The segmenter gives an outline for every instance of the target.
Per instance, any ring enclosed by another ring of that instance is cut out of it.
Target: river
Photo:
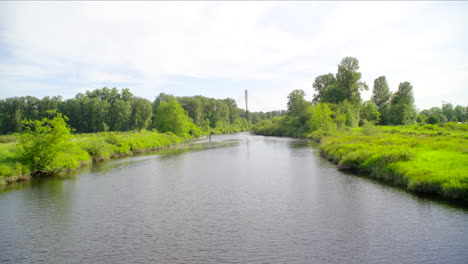
[[[108,161],[91,166],[71,177],[44,179],[7,187],[0,191],[0,263],[468,263],[468,210],[409,194],[396,188],[386,186],[367,179],[339,172],[334,165],[323,159],[311,142],[303,140],[236,134],[213,136],[211,144],[205,140],[182,147],[150,154]]]

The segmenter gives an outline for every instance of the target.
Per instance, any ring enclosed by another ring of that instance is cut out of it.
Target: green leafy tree
[[[360,119],[360,112],[359,105],[355,105],[346,100],[338,104],[334,105],[334,109],[335,120],[339,128],[348,127],[358,127]]]
[[[439,123],[447,123],[448,121],[447,117],[444,114],[441,108],[439,107],[432,107],[432,108],[424,110],[421,111],[420,114],[425,116],[427,120],[430,116],[434,116],[428,121],[428,123],[433,124],[434,122]],[[435,121],[433,120],[437,120],[437,122]]]
[[[454,109],[454,113],[456,121],[459,122],[467,122],[468,120],[468,107],[464,107],[460,105],[457,105]]]
[[[155,124],[157,129],[161,132],[171,132],[177,135],[182,136],[186,136],[200,133],[199,129],[190,121],[184,110],[176,100],[169,101],[171,102],[162,101],[159,106],[155,118]]]
[[[288,115],[293,116],[298,116],[304,113],[304,112],[307,107],[308,103],[305,99],[305,92],[302,90],[293,90],[288,96],[288,101],[287,105],[288,109]]]
[[[229,114],[229,122],[230,124],[234,124],[239,117],[239,113],[237,105],[235,100],[231,98],[227,98],[223,100],[226,104],[228,108]]]
[[[313,102],[316,103],[321,102],[324,98],[326,91],[330,86],[332,86],[336,87],[336,81],[335,76],[331,73],[322,75],[316,77],[314,82],[312,86],[315,91],[315,93],[313,97]],[[325,98],[328,99],[330,98]]]
[[[312,116],[312,112],[311,104],[305,100],[305,92],[302,90],[293,90],[288,96],[288,104],[287,102],[288,110],[288,116],[285,120],[289,131],[286,135],[288,136],[299,137],[303,136],[303,134],[309,132],[310,128],[310,123],[309,121]]]
[[[67,150],[69,146],[68,141],[71,136],[71,128],[66,124],[67,117],[53,111],[49,113],[56,115],[53,119],[45,118],[41,120],[27,120],[23,121],[25,128],[24,132],[19,136],[18,152],[20,159],[26,164],[28,164],[31,171],[35,175],[51,173],[57,168],[57,157],[60,152]]]
[[[420,114],[418,114],[417,117],[416,121],[418,122],[416,123],[423,124],[427,123],[427,116]]]
[[[416,120],[417,112],[414,103],[413,89],[412,85],[408,82],[404,82],[399,84],[398,91],[392,96],[389,111],[389,117],[392,124],[398,125],[402,125],[413,124]]]
[[[193,121],[196,125],[201,125],[201,124],[203,120],[203,105],[201,100],[197,97],[178,97],[177,100],[185,110],[187,114]]]
[[[143,98],[135,97],[131,99],[131,112],[129,120],[129,128],[132,130],[139,130],[148,128],[151,123],[152,111],[152,106],[150,101]]]
[[[389,123],[388,122],[388,107],[390,102],[391,94],[387,81],[385,77],[386,76],[381,76],[374,80],[373,93],[371,99],[374,103],[376,105],[377,109],[380,114],[381,118],[380,119],[380,124],[384,125]]]
[[[357,104],[361,102],[360,91],[368,89],[367,85],[361,81],[361,74],[362,73],[358,72],[359,68],[359,63],[357,59],[353,57],[344,57],[338,67],[338,71],[336,75],[336,83],[337,87],[341,92],[339,102],[346,100],[353,104]]]
[[[365,102],[364,102],[360,110],[360,118],[363,123],[364,119],[373,124],[375,124],[379,122],[381,114],[379,112],[377,107],[372,100],[370,100]]]
[[[444,114],[448,121],[449,122],[457,121],[456,120],[455,113],[453,105],[450,103],[445,103],[447,104],[443,104],[441,109],[443,114]]]
[[[332,118],[333,112],[327,103],[320,103],[318,104],[313,106],[312,109],[312,115],[310,121],[310,125],[311,131],[316,131],[314,130],[322,129],[323,131],[330,132],[336,129],[336,124],[334,123]]]
[[[430,114],[428,118],[427,119],[427,123],[430,124],[437,124],[441,121],[440,120],[439,116],[438,116],[434,114]]]
[[[128,129],[129,121],[131,113],[131,102],[122,100],[123,99],[115,99],[110,107],[108,121],[109,119],[110,130],[113,131],[124,131]]]

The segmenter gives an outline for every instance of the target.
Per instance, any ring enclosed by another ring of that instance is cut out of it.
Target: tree
[[[439,116],[438,116],[434,114],[430,114],[428,118],[427,119],[427,123],[430,124],[436,124],[440,122]]]
[[[50,115],[55,115],[54,119],[44,118],[41,120],[27,120],[23,121],[26,130],[20,135],[19,140],[18,151],[19,157],[23,160],[25,164],[28,164],[31,171],[34,175],[46,174],[51,173],[55,170],[56,166],[55,162],[58,154],[68,148],[68,140],[71,136],[71,128],[66,123],[67,118],[61,114],[54,111],[50,111]]]
[[[223,100],[225,101],[225,102],[228,107],[229,111],[229,122],[230,124],[234,124],[239,117],[239,113],[237,105],[235,100],[231,98],[227,98]]]
[[[155,118],[155,124],[157,129],[161,132],[172,132],[177,135],[182,136],[188,136],[191,129],[195,128],[194,127],[193,123],[190,121],[184,110],[176,100],[169,101],[171,102],[162,101],[157,109],[157,112]]]
[[[316,77],[314,82],[312,86],[315,91],[315,93],[313,97],[313,102],[316,103],[320,102],[324,99],[324,95],[327,88],[331,86],[336,86],[336,81],[335,76],[331,73],[322,75]]]
[[[334,105],[334,109],[335,121],[336,121],[339,128],[341,128],[345,126],[350,127],[356,127],[359,125],[360,117],[359,105],[354,105],[346,100],[338,104]]]
[[[287,105],[288,109],[288,115],[293,116],[298,116],[302,114],[307,106],[307,102],[304,97],[305,97],[305,92],[302,90],[293,90],[288,96],[288,101]]]
[[[177,100],[185,110],[187,114],[193,121],[196,125],[200,125],[202,123],[203,119],[203,105],[201,100],[197,97],[179,97]]]
[[[336,124],[333,122],[332,117],[333,112],[332,111],[327,103],[320,103],[318,104],[313,106],[312,109],[312,116],[310,120],[310,125],[311,131],[315,131],[316,130],[321,129],[324,131],[328,132],[336,129]]]
[[[448,121],[447,117],[444,114],[441,109],[442,108],[436,107],[432,107],[432,108],[424,110],[421,111],[420,114],[425,116],[427,120],[427,122],[431,124],[440,123],[447,123]],[[429,119],[432,115],[432,117],[429,121]]]
[[[457,105],[454,109],[454,114],[457,122],[466,122],[468,119],[468,107],[464,107],[460,105]]]
[[[392,96],[390,104],[389,113],[390,123],[397,125],[401,125],[411,124],[415,122],[417,114],[414,104],[413,87],[409,82],[404,82],[399,84],[398,91]]]
[[[443,104],[441,109],[443,113],[449,122],[456,121],[456,119],[453,105],[450,103],[445,103],[447,104]]]
[[[305,92],[302,90],[293,90],[288,96],[288,118],[285,119],[287,126],[291,132],[287,132],[286,135],[295,137],[299,137],[310,130],[310,124],[309,119],[311,118],[312,114],[311,104],[305,100]]]
[[[341,91],[341,95],[339,99],[339,102],[346,100],[353,104],[357,104],[361,102],[360,91],[363,90],[367,90],[368,88],[366,84],[360,81],[362,73],[358,72],[359,68],[359,63],[357,59],[352,57],[344,57],[338,67],[338,71],[336,75],[336,84],[337,88]]]
[[[418,114],[416,119],[417,123],[421,124],[425,124],[427,121],[427,116],[420,114]]]
[[[360,117],[362,121],[365,120],[373,124],[375,124],[379,122],[381,114],[379,112],[377,107],[372,100],[371,100],[364,102],[361,108],[360,113]]]
[[[110,108],[109,115],[109,122],[110,130],[113,131],[124,131],[128,129],[129,121],[131,113],[131,104],[129,101],[125,101],[121,99],[115,99],[112,104]]]
[[[131,109],[129,129],[135,130],[146,129],[151,124],[152,110],[152,106],[150,101],[146,99],[137,97],[131,99]]]
[[[381,76],[374,80],[373,92],[371,100],[373,101],[377,108],[381,116],[380,123],[384,125],[388,123],[388,120],[387,113],[390,100],[392,94],[391,93],[386,79],[385,76]]]

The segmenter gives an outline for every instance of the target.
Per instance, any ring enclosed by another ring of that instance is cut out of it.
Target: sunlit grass
[[[65,151],[57,154],[57,172],[76,169],[92,161],[98,161],[124,155],[131,155],[135,153],[156,149],[176,144],[188,138],[183,138],[171,133],[163,133],[144,131],[137,132],[120,132],[77,134],[71,140],[73,144]],[[16,136],[0,136],[5,143],[0,143],[0,184],[6,184],[6,183],[29,178],[30,171],[28,167],[20,162],[16,154]]]
[[[401,186],[413,192],[437,195],[447,198],[468,201],[468,132],[466,124],[452,124],[442,127],[435,125],[421,125],[374,127],[375,131],[371,134],[365,132],[360,128],[347,131],[339,131],[327,136],[319,132],[310,133],[310,137],[321,141],[321,151],[328,159],[338,164],[339,168],[345,170],[353,170],[365,173],[371,177],[387,181],[393,184]]]

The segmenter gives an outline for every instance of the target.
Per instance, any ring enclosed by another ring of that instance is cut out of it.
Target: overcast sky
[[[337,66],[343,57],[352,56],[359,60],[364,80],[372,89],[374,78],[385,75],[392,91],[396,91],[399,83],[405,81],[412,83],[418,109],[441,105],[444,101],[468,106],[468,2],[244,2],[105,2],[0,2],[0,98],[30,95],[38,97],[61,95],[66,99],[74,97],[77,93],[104,87],[129,88],[135,95],[152,100],[161,92],[182,96],[202,95],[217,98],[231,97],[237,101],[239,107],[245,107],[243,96],[246,88],[249,92],[249,111],[268,111],[286,108],[287,96],[293,89],[303,89],[310,101],[313,94],[312,83],[317,75],[337,72]],[[363,94],[364,99],[370,99],[370,91]]]

